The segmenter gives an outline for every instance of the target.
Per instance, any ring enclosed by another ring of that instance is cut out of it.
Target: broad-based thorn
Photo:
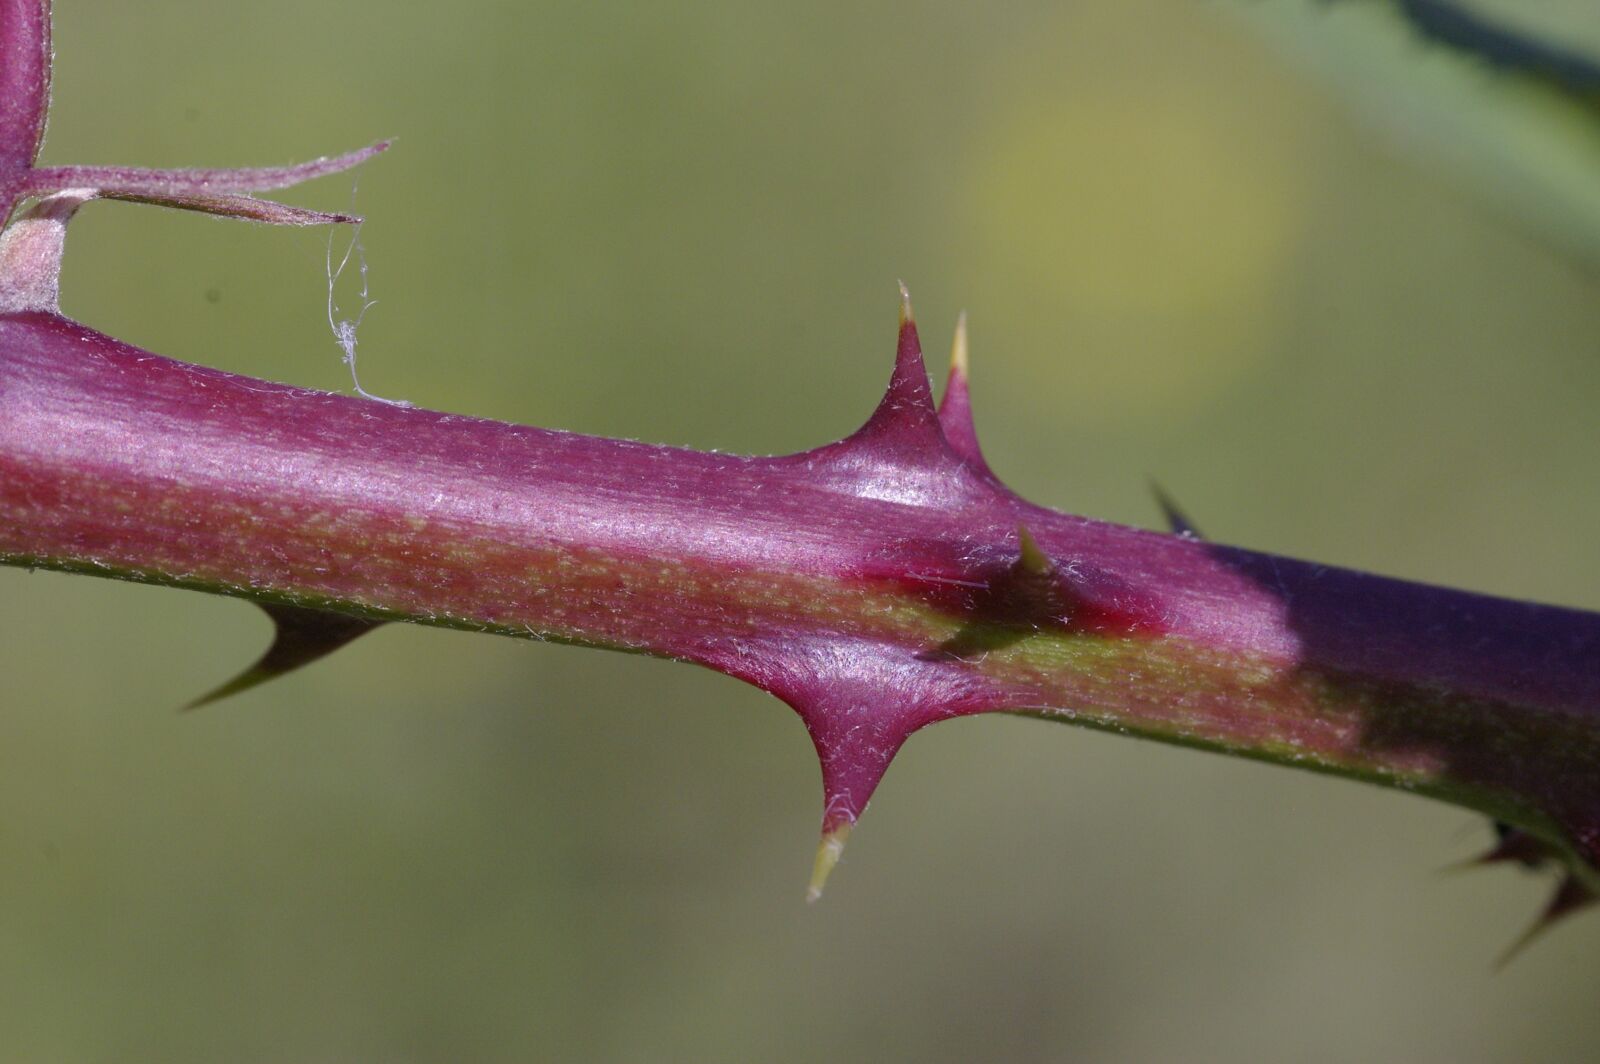
[[[830,448],[858,455],[870,454],[879,459],[913,465],[926,464],[948,454],[941,431],[907,289],[902,281],[896,357],[890,381],[882,398],[867,422],[855,433]]]
[[[325,611],[281,604],[261,604],[275,626],[274,639],[260,659],[234,678],[183,707],[184,711],[192,710],[241,692],[322,658],[385,622]]]
[[[935,418],[931,390],[908,289],[904,281],[899,281],[901,299],[898,314],[898,332],[896,362],[888,390],[875,418],[890,411],[919,420]]]

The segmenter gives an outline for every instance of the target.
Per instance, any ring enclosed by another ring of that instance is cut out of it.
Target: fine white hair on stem
[[[350,370],[354,391],[362,397],[398,406],[409,407],[408,401],[390,399],[367,392],[360,383],[356,366],[357,332],[367,313],[378,302],[370,297],[369,267],[360,238],[361,222],[352,227],[350,239],[336,267],[333,258],[334,232],[330,230],[326,247],[327,299],[327,318],[336,343],[342,351],[342,359]],[[362,305],[353,318],[344,318],[336,296],[336,285],[353,257],[357,260],[360,281],[359,298]]]

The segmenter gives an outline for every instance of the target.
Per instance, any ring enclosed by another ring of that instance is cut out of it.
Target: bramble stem
[[[841,443],[785,458],[746,458],[581,436],[284,387],[161,358],[44,312],[0,317],[0,561],[158,583],[351,614],[587,644],[692,661],[747,679],[789,701],[804,717],[823,760],[828,830],[855,821],[900,742],[916,728],[950,716],[1003,709],[1366,779],[1451,800],[1529,829],[1592,874],[1600,835],[1600,616],[1390,580],[1086,520],[1027,504],[947,443],[929,402],[913,325],[906,323],[892,391],[864,430]]]

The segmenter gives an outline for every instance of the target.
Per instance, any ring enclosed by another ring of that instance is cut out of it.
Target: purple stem
[[[826,832],[853,824],[904,738],[939,719],[990,711],[1022,712],[1366,779],[1455,801],[1524,828],[1592,885],[1600,833],[1600,615],[1424,586],[1087,520],[1031,505],[979,465],[959,368],[942,417],[933,408],[913,324],[904,321],[891,388],[871,420],[851,438],[794,456],[751,459],[568,434],[287,387],[167,360],[42,311],[0,316],[0,561],[208,590],[375,620],[404,620],[629,650],[703,664],[774,692],[801,713],[822,760]]]
[[[1537,928],[1596,900],[1600,876],[1600,615],[1450,591],[1203,543],[1169,503],[1173,537],[1051,512],[1015,496],[986,465],[971,418],[962,328],[942,408],[935,408],[906,300],[891,385],[872,418],[850,438],[793,456],[753,459],[585,437],[286,387],[169,360],[65,320],[56,308],[64,229],[78,206],[95,198],[126,199],[290,225],[353,220],[247,196],[350,167],[388,145],[290,167],[235,171],[38,167],[50,82],[49,0],[0,0],[0,225],[23,197],[43,197],[0,236],[0,563],[83,572],[243,596],[269,608],[279,636],[257,664],[201,701],[224,696],[321,656],[391,619],[618,648],[693,662],[745,679],[793,705],[811,734],[822,766],[824,810],[813,897],[902,742],[918,728],[955,716],[998,711],[1036,715],[1356,777],[1432,795],[1489,813],[1501,826],[1501,842],[1482,860],[1564,864],[1568,872]]]
[[[0,173],[28,168],[37,156],[45,131],[51,72],[49,0],[0,0]],[[0,222],[9,211],[9,204],[0,213]]]

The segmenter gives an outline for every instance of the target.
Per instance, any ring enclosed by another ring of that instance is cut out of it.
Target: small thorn
[[[890,462],[909,467],[935,465],[953,458],[941,430],[916,326],[911,313],[909,298],[902,282],[895,362],[886,391],[872,414],[858,431],[837,444],[818,449],[848,456],[847,461],[858,464],[861,454],[871,454],[876,464]]]
[[[1017,554],[1009,560],[977,572],[983,579],[957,606],[966,621],[957,633],[939,645],[930,660],[940,660],[940,655],[962,658],[1011,643],[1045,629],[1103,636],[1159,635],[1170,630],[1170,612],[1154,593],[1080,557],[1063,566],[1051,557],[1025,525],[1017,525]]]
[[[1531,833],[1503,821],[1492,821],[1496,843],[1483,853],[1444,866],[1439,872],[1451,874],[1507,863],[1516,863],[1528,869],[1537,869],[1549,862],[1561,860],[1560,854],[1549,845]]]
[[[901,300],[898,315],[898,331],[895,373],[891,385],[892,392],[898,384],[900,389],[919,393],[916,400],[918,405],[926,407],[929,414],[934,412],[928,377],[908,290],[903,280],[900,284]]]
[[[996,480],[981,451],[972,414],[968,377],[969,369],[967,318],[966,312],[962,311],[958,318],[952,345],[950,369],[945,388],[938,410],[939,423],[950,448],[971,467],[983,475]]]
[[[1514,862],[1529,868],[1535,868],[1557,856],[1551,847],[1532,834],[1496,821],[1497,842],[1493,847],[1478,858],[1475,863],[1485,865],[1508,862]]]
[[[187,712],[241,692],[315,661],[340,648],[384,622],[320,610],[277,604],[259,604],[275,625],[274,639],[260,659],[234,678],[182,707]]]
[[[953,379],[959,377],[964,383],[969,375],[967,311],[963,310],[958,315],[952,344],[951,363],[951,374]]]
[[[814,903],[820,899],[829,876],[840,860],[853,825],[851,821],[845,821],[827,831],[822,835],[817,851],[806,897],[807,903]]]
[[[1557,922],[1593,904],[1597,899],[1597,895],[1575,876],[1568,874],[1561,882],[1556,892],[1544,910],[1531,926],[1510,945],[1495,962],[1494,971],[1500,971],[1532,942]]]
[[[1020,553],[1017,565],[1023,572],[1040,576],[1048,575],[1054,571],[1055,565],[1034,538],[1025,525],[1018,524],[1018,533]]]
[[[1149,486],[1172,534],[1185,538],[1198,540],[1205,539],[1184,512],[1159,484],[1152,480]]]
[[[895,366],[885,402],[895,405],[910,405],[924,411],[931,420],[934,414],[930,387],[907,287],[903,281],[899,283],[901,298],[898,316],[898,334]]]

